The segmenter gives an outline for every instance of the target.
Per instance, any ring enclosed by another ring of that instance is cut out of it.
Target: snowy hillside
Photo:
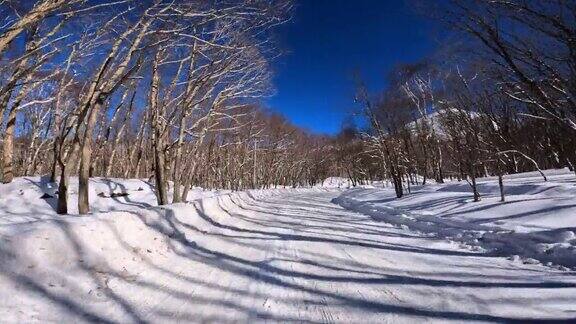
[[[414,188],[414,192],[400,199],[396,199],[393,191],[373,188],[358,188],[349,190],[333,201],[344,207],[370,215],[375,219],[423,233],[463,243],[473,249],[480,249],[528,262],[539,261],[567,267],[576,267],[576,178],[572,172],[565,170],[546,170],[548,181],[544,181],[538,172],[506,176],[504,181],[507,198],[503,204],[500,200],[497,178],[485,178],[479,180],[479,190],[484,199],[477,203],[472,202],[470,187],[465,181]]]

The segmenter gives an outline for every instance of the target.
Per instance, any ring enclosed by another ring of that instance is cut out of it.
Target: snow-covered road
[[[576,277],[573,273],[556,270],[539,265],[518,264],[505,258],[490,257],[448,241],[424,236],[374,220],[367,216],[346,210],[330,201],[340,192],[325,190],[302,190],[257,197],[233,195],[201,200],[193,205],[177,205],[140,213],[117,213],[104,218],[102,227],[93,226],[91,239],[83,235],[86,225],[65,225],[66,238],[73,241],[74,256],[59,263],[41,264],[37,257],[21,256],[16,267],[3,266],[0,278],[0,317],[8,320],[130,322],[291,322],[352,323],[446,321],[468,320],[486,322],[535,319],[576,319]],[[34,234],[40,241],[63,240],[49,235],[49,229]],[[38,247],[29,241],[27,248]],[[53,242],[47,249],[60,246]],[[50,225],[61,228],[63,223]],[[125,227],[137,230],[137,235]]]

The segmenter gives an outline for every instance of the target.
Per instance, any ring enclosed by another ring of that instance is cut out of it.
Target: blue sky
[[[275,65],[277,94],[266,101],[270,108],[281,113],[294,123],[315,133],[333,134],[337,132],[353,107],[354,86],[353,77],[354,71],[359,71],[370,89],[375,91],[385,86],[385,75],[397,62],[408,62],[417,60],[430,53],[434,47],[432,24],[430,20],[415,13],[410,7],[410,0],[297,0],[293,21],[279,28],[279,36],[282,48],[289,52],[278,59]]]

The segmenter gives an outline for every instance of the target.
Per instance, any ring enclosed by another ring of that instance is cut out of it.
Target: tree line
[[[322,152],[326,141],[292,125],[280,116],[268,112],[260,106],[260,99],[271,94],[271,62],[279,53],[273,32],[274,28],[290,19],[292,4],[288,1],[265,0],[243,1],[123,0],[107,1],[77,0],[0,0],[0,16],[4,17],[0,31],[0,120],[2,181],[9,184],[16,175],[49,174],[51,181],[58,182],[58,213],[67,214],[70,176],[78,175],[78,208],[81,215],[89,212],[89,179],[96,176],[111,177],[149,178],[154,184],[159,204],[185,201],[190,187],[242,189],[270,187],[274,185],[295,186],[313,184],[327,173]],[[169,198],[169,183],[174,190]]]
[[[391,182],[398,198],[411,191],[412,186],[454,179],[468,182],[475,200],[480,200],[476,178],[490,175],[499,177],[504,201],[502,175],[564,166],[576,170],[576,5],[573,1],[555,0],[466,0],[451,0],[434,9],[453,35],[437,53],[418,62],[401,64],[388,76],[388,86],[379,93],[369,93],[358,77],[356,102],[362,114],[365,127],[346,127],[334,137],[313,135],[262,108],[261,99],[273,93],[271,63],[280,53],[274,35],[275,27],[289,20],[293,4],[288,0],[219,1],[149,0],[0,0],[0,75],[0,126],[2,182],[11,182],[15,176],[46,174],[58,185],[58,213],[67,213],[70,177],[79,177],[78,208],[81,214],[89,212],[89,177],[147,178],[153,183],[159,204],[185,201],[191,187],[239,189],[314,185],[329,176],[345,176],[355,185],[377,180]]]

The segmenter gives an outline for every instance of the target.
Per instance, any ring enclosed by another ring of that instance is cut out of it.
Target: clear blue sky
[[[370,89],[374,91],[384,87],[386,74],[396,63],[414,61],[430,53],[434,47],[432,28],[433,24],[430,20],[414,12],[410,7],[410,0],[297,0],[294,19],[280,28],[279,35],[282,47],[289,52],[278,59],[275,65],[277,94],[266,102],[273,110],[281,113],[294,123],[317,133],[333,134],[337,132],[353,106],[354,87],[353,74],[355,70],[359,71]]]

